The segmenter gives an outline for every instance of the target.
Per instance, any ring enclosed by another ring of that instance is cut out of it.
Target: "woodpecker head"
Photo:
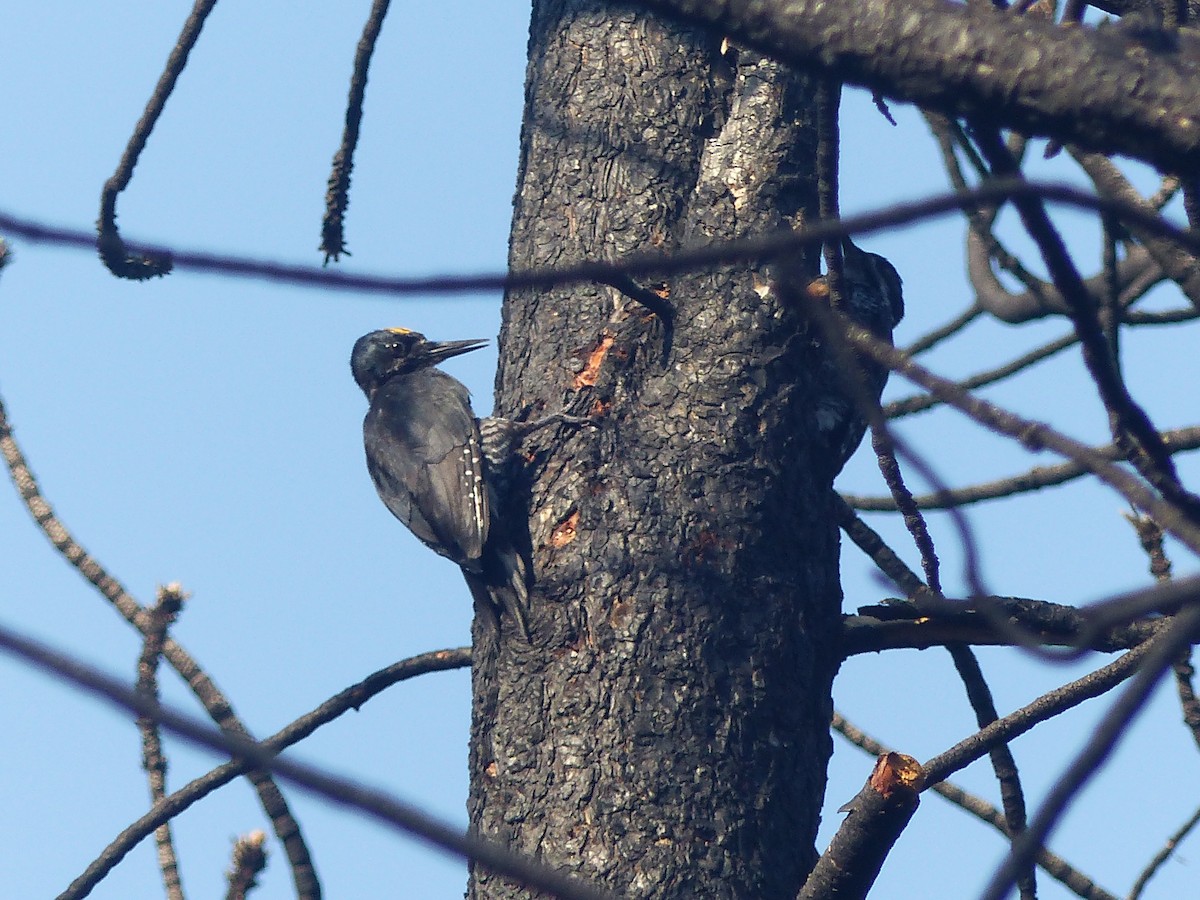
[[[904,313],[901,279],[895,268],[883,256],[861,250],[847,236],[842,241],[844,275],[847,311],[851,318],[878,334],[883,331],[889,334],[902,318]]]
[[[352,351],[351,366],[355,380],[369,398],[380,385],[392,378],[434,366],[444,360],[486,346],[487,340],[431,341],[421,334],[404,328],[377,330],[358,339]]]

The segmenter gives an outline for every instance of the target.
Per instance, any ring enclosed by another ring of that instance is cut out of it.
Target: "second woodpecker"
[[[854,323],[866,329],[879,339],[891,344],[893,331],[904,315],[901,278],[890,262],[881,255],[863,251],[846,236],[841,243],[843,254],[842,296],[838,309]],[[868,427],[868,419],[846,384],[847,373],[837,372],[834,355],[827,352],[822,365],[828,369],[819,380],[829,391],[818,397],[815,405],[817,429],[826,447],[836,476],[860,444]],[[867,391],[876,402],[880,400],[890,371],[864,355],[855,353],[854,357]],[[828,299],[829,291],[827,279],[823,276],[808,287],[811,296]]]

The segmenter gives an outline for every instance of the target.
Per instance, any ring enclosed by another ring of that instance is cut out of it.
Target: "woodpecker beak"
[[[421,348],[422,355],[435,364],[449,358],[482,348],[489,343],[484,339],[477,339],[473,340],[445,341],[439,342],[426,340]]]
[[[845,236],[841,238],[841,245],[843,254],[843,258],[852,258],[862,256],[864,252],[853,243],[849,236]]]

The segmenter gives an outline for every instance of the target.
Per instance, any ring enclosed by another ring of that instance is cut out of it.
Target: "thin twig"
[[[159,702],[157,671],[168,629],[180,612],[186,596],[178,584],[159,587],[155,604],[149,609],[146,617],[149,622],[137,666],[136,691],[147,703],[155,704]],[[158,803],[166,794],[166,777],[167,765],[157,724],[152,716],[138,715],[137,726],[142,737],[142,752],[143,766],[147,774],[152,803]],[[168,900],[185,900],[169,822],[155,830],[157,856]]]
[[[1136,310],[1127,310],[1123,315],[1123,323],[1131,326],[1148,325],[1168,325],[1188,321],[1192,321],[1200,317],[1200,310],[1190,306],[1182,308],[1157,312],[1152,312]]]
[[[1200,702],[1196,695],[1193,683],[1195,672],[1190,655],[1186,658],[1182,659],[1173,664],[1173,673],[1175,677],[1177,694],[1179,698],[1185,726],[1189,729],[1195,743],[1200,747]]]
[[[336,262],[343,253],[350,255],[344,245],[344,218],[348,203],[348,194],[355,150],[358,142],[369,65],[391,0],[374,0],[370,13],[357,46],[344,121],[342,142],[334,157],[328,182],[320,248],[326,264],[332,259]]]
[[[1152,586],[1116,595],[1087,605],[1082,610],[1091,623],[1091,632],[1102,630],[1116,624],[1127,622],[1146,616],[1173,616],[1186,606],[1196,604],[1200,599],[1200,574],[1158,583]]]
[[[1163,847],[1146,866],[1140,874],[1129,894],[1127,900],[1138,900],[1150,880],[1170,857],[1182,841],[1200,822],[1200,809],[1197,809],[1189,819],[1174,833],[1168,838]]]
[[[118,707],[154,717],[163,728],[192,743],[234,758],[237,762],[266,770],[336,805],[354,810],[404,833],[410,834],[530,887],[567,900],[611,900],[612,894],[511,850],[494,841],[458,829],[439,820],[381,790],[372,789],[348,779],[331,774],[320,768],[284,759],[263,744],[222,733],[198,719],[157,704],[147,703],[124,683],[55,650],[0,626],[0,649],[63,682],[71,684]]]
[[[881,536],[867,525],[846,502],[841,495],[835,492],[832,504],[833,513],[838,524],[847,535],[876,565],[908,598],[913,599],[926,588],[920,579],[886,543]]]
[[[1059,289],[1053,284],[1044,284],[1039,292],[1009,290],[992,270],[986,249],[973,232],[968,235],[966,254],[968,276],[975,289],[977,302],[996,319],[1009,324],[1018,324],[1053,316],[1069,316],[1070,308]],[[1124,312],[1167,277],[1143,246],[1135,245],[1115,264],[1122,323],[1129,319]],[[1083,281],[1089,298],[1095,302],[1111,290],[1106,275],[1102,272]]]
[[[1010,838],[1020,834],[1026,829],[1026,805],[1024,792],[1015,759],[1007,743],[998,743],[989,748],[988,755],[1000,789],[1006,830]],[[951,644],[947,648],[966,691],[979,728],[985,728],[1000,718],[993,697],[974,652],[967,645]],[[1032,861],[1016,878],[1021,900],[1036,900],[1036,873]]]
[[[684,272],[714,264],[755,261],[802,251],[832,237],[871,233],[1017,197],[1037,197],[1048,202],[1107,213],[1122,221],[1130,220],[1154,234],[1178,241],[1181,245],[1200,253],[1200,233],[1189,232],[1120,202],[1094,196],[1069,185],[1027,181],[1023,179],[997,179],[962,193],[952,192],[893,205],[877,211],[772,234],[694,246],[675,251],[630,254],[614,262],[590,262],[555,268],[465,276],[448,275],[417,278],[354,275],[313,266],[290,265],[274,261],[221,255],[145,243],[129,243],[131,251],[172,255],[175,268],[234,277],[253,278],[324,289],[395,295],[476,293],[481,291],[541,287],[599,281],[621,274],[633,276]],[[96,241],[90,232],[45,225],[0,211],[0,230],[32,242],[91,249]]]
[[[1100,305],[1100,323],[1119,374],[1121,374],[1121,362],[1120,347],[1122,311],[1120,293],[1120,282],[1118,272],[1118,241],[1123,229],[1107,216],[1102,216],[1102,269],[1105,285]]]
[[[235,841],[232,852],[231,867],[227,875],[228,887],[225,900],[245,900],[251,890],[256,887],[259,874],[265,869],[267,857],[264,832],[257,830]]]
[[[1014,197],[1013,202],[1026,230],[1037,246],[1057,288],[1068,305],[1072,321],[1079,336],[1085,364],[1109,415],[1114,441],[1142,476],[1178,508],[1179,512],[1196,524],[1200,524],[1200,499],[1182,486],[1170,457],[1148,415],[1129,393],[1108,346],[1096,309],[1059,233],[1052,223],[1043,204],[1036,198]],[[1003,177],[1018,177],[1020,172],[994,127],[975,128],[975,141],[996,173]]]
[[[934,468],[902,438],[891,432],[879,406],[878,397],[868,391],[863,376],[864,360],[851,350],[852,337],[860,333],[870,341],[891,348],[891,342],[880,340],[836,310],[805,293],[794,298],[803,303],[810,318],[820,330],[824,340],[823,349],[832,356],[836,373],[841,377],[843,389],[860,414],[864,416],[875,440],[876,435],[898,454],[908,460],[920,477],[924,479],[938,492],[948,489]],[[980,596],[989,593],[982,581],[978,545],[968,521],[959,511],[951,508],[948,513],[962,543],[963,577],[972,594]],[[936,592],[930,590],[927,596],[936,602]]]
[[[167,274],[172,268],[171,253],[146,249],[140,251],[125,244],[116,223],[116,203],[118,195],[129,185],[139,158],[186,64],[207,17],[218,0],[197,0],[169,57],[153,93],[136,125],[113,175],[105,182],[102,192],[96,244],[103,262],[114,275],[127,279],[142,280]]]
[[[993,384],[1020,372],[1043,360],[1048,358],[1078,342],[1078,336],[1072,332],[1036,348],[1005,364],[969,377],[958,382],[963,389],[970,390]],[[885,416],[890,419],[898,418],[930,409],[939,405],[938,399],[928,394],[922,394],[899,399],[886,404],[883,409]],[[911,347],[904,351],[912,355],[913,351]]]
[[[1174,243],[1144,232],[1135,224],[1131,224],[1129,230],[1144,247],[1166,275],[1176,283],[1193,305],[1200,307],[1200,267],[1195,256],[1187,252]],[[1088,175],[1101,195],[1120,200],[1131,205],[1140,205],[1150,215],[1157,211],[1155,206],[1141,196],[1111,160],[1096,153],[1087,153],[1073,147],[1071,154]]]
[[[996,433],[1009,436],[1031,449],[1050,449],[1083,465],[1104,482],[1116,490],[1130,503],[1153,516],[1160,525],[1194,551],[1200,552],[1200,528],[1175,504],[1162,499],[1135,476],[1111,463],[1094,450],[1043,423],[1026,419],[963,391],[953,382],[935,375],[900,351],[861,328],[849,328],[846,335],[856,349],[892,369]]]
[[[308,737],[318,729],[351,710],[355,710],[394,684],[427,673],[469,667],[471,659],[470,647],[430,652],[403,660],[375,673],[341,692],[263,741],[260,746],[267,752],[278,753]],[[58,900],[80,900],[142,840],[152,833],[161,824],[179,815],[193,804],[248,771],[250,764],[235,759],[194,780],[156,804],[147,813],[124,829],[68,888]]]
[[[936,596],[941,594],[939,563],[935,547],[926,522],[914,500],[911,492],[905,483],[891,440],[886,432],[872,429],[872,445],[875,450],[879,469],[903,518],[904,523],[920,555],[926,585]]]
[[[1160,583],[1171,581],[1171,563],[1165,552],[1163,531],[1151,517],[1139,514],[1135,512],[1125,514],[1126,519],[1134,529],[1140,544],[1148,559],[1150,574]]]
[[[1091,469],[1083,463],[1073,461],[1049,466],[1038,466],[1018,475],[944,492],[919,495],[914,499],[922,509],[929,510],[960,506],[1031,492],[1062,484],[1091,473]],[[1162,438],[1170,453],[1200,449],[1200,425],[1162,432]],[[845,501],[856,510],[897,512],[896,502],[889,496],[865,496],[843,493]],[[1112,443],[1089,448],[1091,452],[1107,460],[1119,460],[1122,453]]]
[[[955,189],[961,193],[971,188],[959,164],[956,149],[964,153],[980,177],[986,177],[990,174],[971,143],[957,122],[941,114],[926,112],[924,116],[937,141],[946,173]],[[1024,267],[1021,261],[1004,247],[992,230],[998,206],[986,209],[966,210],[966,216],[972,232],[983,246],[990,260],[995,260],[1000,267],[1015,277],[1029,292],[1042,299],[1046,285]],[[975,304],[982,311],[984,307],[977,298]]]
[[[1002,900],[1018,874],[1047,839],[1063,814],[1085,785],[1102,767],[1136,715],[1142,710],[1164,673],[1183,650],[1200,639],[1200,606],[1185,609],[1142,648],[1131,653],[1147,650],[1139,670],[1099,723],[1083,750],[1079,753],[1052,788],[1024,833],[1014,838],[1011,852],[995,873],[983,895],[981,900]]]
[[[1135,530],[1141,546],[1149,560],[1150,573],[1159,585],[1171,583],[1172,566],[1165,549],[1162,531],[1151,517],[1135,514],[1126,514],[1126,518]],[[1194,670],[1190,651],[1171,665],[1184,722],[1196,744],[1200,748],[1200,701],[1197,697],[1193,686]]]
[[[931,349],[943,341],[955,335],[978,318],[983,312],[982,308],[978,303],[974,303],[957,316],[940,326],[911,342],[904,350],[912,355],[918,355]],[[889,405],[884,408],[886,416],[887,410]]]
[[[923,764],[928,786],[941,781],[982,757],[995,743],[1010,742],[1039,724],[1089,700],[1104,694],[1135,674],[1155,644],[1151,639],[1113,662],[1043,695],[1024,707],[1005,716]]]
[[[0,450],[15,486],[35,522],[61,555],[132,625],[145,635],[150,628],[147,613],[118,580],[81,546],[58,518],[44,497],[13,434],[2,399],[0,399]],[[305,900],[320,900],[321,890],[307,845],[282,793],[267,773],[255,771],[248,774],[277,836],[285,848],[299,896]],[[249,732],[237,717],[230,702],[207,674],[183,647],[167,636],[162,643],[162,655],[186,682],[211,718],[228,734],[249,740]]]

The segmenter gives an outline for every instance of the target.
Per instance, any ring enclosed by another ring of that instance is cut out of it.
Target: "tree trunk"
[[[629,897],[793,899],[810,867],[825,780],[840,605],[837,532],[830,511],[829,467],[813,445],[814,344],[803,312],[782,299],[766,265],[726,267],[673,278],[667,287],[676,312],[673,328],[612,287],[596,285],[511,293],[506,299],[496,409],[530,418],[567,407],[598,416],[599,428],[537,433],[526,444],[527,471],[510,503],[528,527],[534,565],[530,645],[508,627],[496,652],[479,654],[474,676],[470,814],[476,830]],[[549,266],[788,228],[816,215],[814,81],[712,36],[595,0],[535,0],[510,266]],[[476,868],[469,897],[526,897],[523,888]],[[815,275],[816,257],[788,261],[788,271]]]

